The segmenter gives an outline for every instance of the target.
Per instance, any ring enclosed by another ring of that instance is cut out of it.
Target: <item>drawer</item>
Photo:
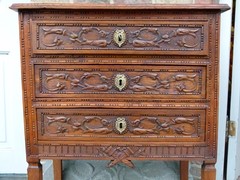
[[[43,97],[56,98],[126,98],[132,98],[130,99],[139,98],[169,99],[176,98],[181,99],[185,98],[192,99],[202,99],[206,98],[206,87],[205,83],[206,79],[206,66],[162,66],[158,65],[152,66],[144,65],[146,66],[136,65],[86,65],[35,65],[35,92],[37,98]]]
[[[147,142],[151,141],[156,142],[204,142],[205,122],[205,110],[200,110],[190,109],[186,110],[178,109],[83,109],[79,108],[73,109],[42,109],[37,109],[38,136],[38,140],[72,140],[89,141],[128,142],[134,142],[138,141]]]
[[[32,24],[32,46],[34,54],[107,54],[120,54],[124,53],[125,54],[176,55],[209,55],[209,36],[208,29],[209,23],[205,20],[194,21],[172,20],[151,21],[147,20],[139,21],[130,21],[125,19],[124,21],[113,20],[105,21],[85,21],[83,20],[78,22],[60,21],[54,22],[56,21],[34,21]]]

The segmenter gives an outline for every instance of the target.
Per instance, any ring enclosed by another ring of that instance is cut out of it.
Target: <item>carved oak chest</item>
[[[22,75],[27,159],[29,166],[28,171],[29,179],[41,179],[41,170],[40,159],[110,159],[109,168],[121,162],[130,167],[135,167],[131,160],[178,160],[182,161],[197,160],[203,161],[202,180],[215,179],[215,170],[214,165],[216,161],[218,109],[219,21],[221,12],[229,8],[225,5],[159,5],[109,5],[59,4],[14,4],[11,8],[19,11]]]

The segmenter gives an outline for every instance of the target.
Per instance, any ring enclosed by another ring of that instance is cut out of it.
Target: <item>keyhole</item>
[[[119,128],[122,129],[123,127],[122,123],[119,123]]]
[[[122,35],[120,35],[122,34],[118,35],[118,41],[121,42],[122,40]]]
[[[119,86],[122,86],[122,79],[119,79]]]

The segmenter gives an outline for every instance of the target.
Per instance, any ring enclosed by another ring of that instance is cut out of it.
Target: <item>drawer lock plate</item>
[[[120,91],[124,90],[127,86],[127,79],[126,75],[122,74],[117,74],[114,79],[114,84],[116,88]]]
[[[117,47],[122,47],[126,41],[126,31],[125,33],[124,29],[116,29],[113,36],[113,39],[116,44],[117,45],[119,46]]]
[[[122,117],[118,117],[115,122],[115,130],[120,134],[124,134],[127,130],[127,123],[126,119]]]

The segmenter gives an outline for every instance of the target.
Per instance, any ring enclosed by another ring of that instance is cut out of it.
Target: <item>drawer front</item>
[[[159,98],[163,99],[180,98],[188,98],[190,99],[205,98],[206,94],[206,88],[205,84],[206,78],[206,67],[202,66],[197,67],[195,66],[163,66],[119,65],[108,65],[110,66],[103,65],[99,66],[95,65],[47,65],[35,65],[35,71],[36,97],[57,97],[68,98],[72,97],[99,98],[148,98],[150,97],[155,99]]]
[[[38,133],[38,140],[83,140],[94,141],[123,142],[127,141],[132,142],[140,141],[145,142],[153,141],[160,142],[204,142],[205,122],[205,110],[195,110],[167,109],[37,109]]]
[[[119,21],[79,21],[78,23],[65,21],[53,22],[33,22],[32,27],[32,36],[33,54],[96,54],[94,53],[102,54],[110,53],[113,54],[122,54],[124,49],[125,54],[160,54],[167,55],[165,54],[186,55],[209,55],[208,21],[189,22],[185,21],[154,21],[150,23],[146,20],[141,22],[137,21]]]

